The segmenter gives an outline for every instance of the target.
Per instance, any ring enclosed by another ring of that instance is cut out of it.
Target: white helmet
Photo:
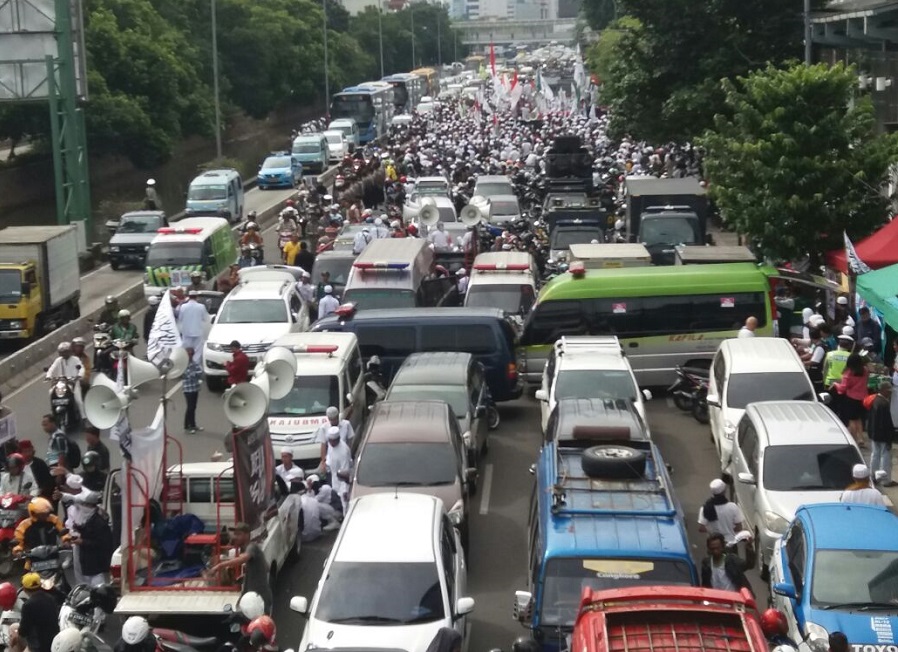
[[[790,645],[780,645],[773,648],[772,652],[797,652],[796,648]]]
[[[80,649],[82,636],[80,630],[74,627],[70,626],[57,633],[53,639],[50,648],[51,652],[76,652]]]
[[[121,636],[124,642],[129,645],[134,645],[138,644],[146,639],[150,632],[149,624],[145,617],[138,616],[130,616],[124,623],[121,630]]]
[[[61,355],[61,353],[68,352],[71,350],[71,346],[70,342],[62,342],[57,346],[57,350]]]
[[[122,309],[117,313],[117,317],[119,318],[130,317],[131,315],[130,311],[126,309]]]
[[[250,621],[264,615],[264,600],[257,592],[247,592],[239,599],[237,607],[239,612],[243,614]]]
[[[155,179],[151,178],[147,180],[147,186],[151,186],[150,187],[154,186],[156,182]]]

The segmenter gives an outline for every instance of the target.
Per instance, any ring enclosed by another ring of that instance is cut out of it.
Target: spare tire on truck
[[[593,446],[583,451],[581,458],[581,465],[584,472],[589,478],[604,479],[636,479],[644,476],[646,464],[646,454],[642,451],[626,446],[609,444]]]

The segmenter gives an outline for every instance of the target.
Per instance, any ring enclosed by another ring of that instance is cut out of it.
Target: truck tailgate
[[[740,616],[733,614],[667,611],[651,612],[652,611],[610,614],[607,618],[608,641],[605,650],[609,652],[658,652],[674,650],[681,652],[760,652],[753,649]]]
[[[240,596],[240,591],[213,591],[181,589],[182,590],[154,590],[130,592],[120,599],[115,609],[115,614],[160,615],[190,614],[205,615],[222,615],[226,604],[235,609]]]
[[[56,306],[78,293],[80,289],[80,279],[78,253],[77,232],[75,228],[63,232],[48,240],[47,245],[45,268],[48,278],[49,298],[52,306]]]

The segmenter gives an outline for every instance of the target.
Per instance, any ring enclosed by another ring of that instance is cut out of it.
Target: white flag
[[[125,451],[128,451],[130,432],[130,425],[128,417],[127,409],[123,409],[116,423],[110,428],[110,440],[119,442]],[[125,386],[125,368],[126,364],[124,359],[120,359],[117,366],[116,383],[116,392],[123,393]],[[122,354],[127,355],[123,350]]]
[[[170,290],[166,291],[157,310],[149,335],[147,346],[147,359],[151,362],[158,365],[161,361],[169,357],[172,349],[182,347],[182,341],[171,303]]]
[[[873,271],[867,264],[862,261],[856,251],[854,246],[846,232],[843,231],[847,266],[849,271],[854,274],[858,275]]]
[[[150,426],[130,433],[127,449],[123,450],[126,455],[126,461],[122,466],[132,471],[125,474],[121,485],[124,493],[122,503],[122,522],[127,525],[122,528],[122,545],[128,545],[129,531],[127,524],[136,527],[143,524],[141,520],[144,516],[144,505],[148,498],[158,499],[161,492],[165,442],[164,415],[164,407],[160,405]]]

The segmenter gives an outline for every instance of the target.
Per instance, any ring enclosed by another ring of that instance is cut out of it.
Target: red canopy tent
[[[860,259],[873,270],[879,269],[898,263],[898,219],[893,219],[881,229],[859,242],[855,243],[855,248]],[[848,272],[844,247],[826,253],[826,262],[828,266],[844,273]]]

